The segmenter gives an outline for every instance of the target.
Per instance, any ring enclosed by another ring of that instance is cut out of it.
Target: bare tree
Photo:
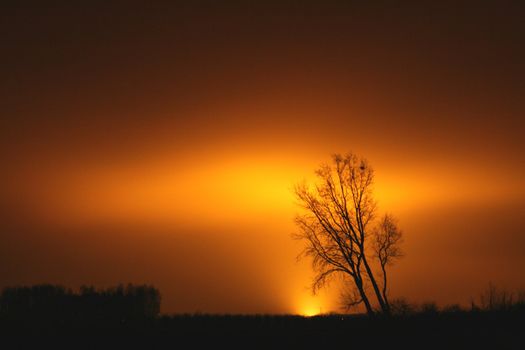
[[[352,297],[350,304],[363,303],[369,315],[374,314],[373,302],[374,296],[381,311],[385,314],[389,313],[386,284],[381,288],[372,269],[373,260],[386,258],[384,268],[393,256],[389,255],[394,252],[399,240],[386,249],[381,250],[381,255],[374,254],[374,250],[368,247],[369,234],[376,235],[383,230],[370,229],[374,222],[376,210],[376,203],[373,197],[372,188],[374,176],[373,170],[367,161],[351,153],[345,156],[333,155],[333,165],[323,165],[316,172],[318,182],[313,186],[309,186],[305,183],[296,186],[295,193],[304,212],[296,216],[296,224],[300,230],[294,235],[296,239],[304,240],[306,244],[301,256],[311,257],[313,267],[317,274],[312,285],[314,293],[335,275],[344,275],[351,281],[356,292],[351,292]],[[386,269],[383,269],[384,281],[386,283]],[[371,294],[369,288],[373,289]]]

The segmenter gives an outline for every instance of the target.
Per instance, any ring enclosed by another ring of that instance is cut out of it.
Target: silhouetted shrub
[[[415,306],[410,304],[405,298],[398,298],[391,301],[390,306],[392,315],[397,316],[408,316],[414,314],[416,310]]]
[[[509,310],[520,305],[521,304],[525,304],[525,293],[519,291],[515,294],[504,289],[499,289],[490,282],[488,286],[484,292],[480,294],[480,308],[484,310],[491,311],[502,311]]]
[[[525,291],[518,291],[517,294],[517,298],[515,306],[518,308],[523,309],[525,308]]]
[[[439,313],[439,309],[436,303],[434,302],[424,302],[419,308],[419,312],[425,315],[429,316],[433,316],[438,314]]]
[[[443,313],[458,313],[464,311],[459,304],[449,304],[451,305],[446,305],[442,310]]]

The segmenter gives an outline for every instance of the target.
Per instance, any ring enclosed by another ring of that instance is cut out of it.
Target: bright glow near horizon
[[[293,6],[260,1],[208,9],[203,4],[171,2],[149,6],[108,2],[83,6],[3,6],[2,31],[6,64],[0,65],[0,165],[0,286],[50,282],[78,288],[82,283],[107,286],[122,282],[152,283],[161,290],[163,312],[272,313],[314,314],[338,311],[337,285],[329,285],[326,296],[308,299],[312,273],[309,261],[295,262],[302,243],[291,240],[297,208],[292,189],[301,179],[312,180],[319,164],[329,162],[331,153],[353,152],[367,158],[376,172],[375,192],[380,211],[395,215],[405,235],[405,257],[392,267],[391,295],[419,302],[435,300],[438,304],[467,303],[491,282],[510,290],[525,288],[525,241],[525,158],[522,37],[517,34],[524,21],[519,12],[484,4],[453,11],[430,11],[425,7],[387,6],[382,11],[367,2],[293,2]]]

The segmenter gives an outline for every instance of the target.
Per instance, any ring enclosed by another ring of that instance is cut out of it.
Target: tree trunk
[[[355,282],[366,309],[369,316],[373,316],[374,315],[374,311],[366,294],[364,290],[362,282],[356,280]]]
[[[384,301],[387,309],[388,309],[388,312],[390,312],[390,306],[387,295],[387,275],[386,271],[385,264],[381,263],[381,266],[383,274],[383,288],[382,292]]]
[[[380,289],[379,291],[379,286],[378,286],[372,271],[368,263],[364,254],[363,255],[363,263],[368,276],[372,284],[375,293],[379,304],[383,313],[388,314],[389,314],[389,310],[384,301]]]

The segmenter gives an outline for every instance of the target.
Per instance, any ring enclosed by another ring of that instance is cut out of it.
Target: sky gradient
[[[420,302],[432,299],[443,305],[456,302],[466,304],[491,282],[508,289],[525,288],[525,98],[524,6],[518,2],[420,2],[399,4],[326,1],[226,2],[220,5],[204,2],[143,2],[137,1],[7,2],[0,5],[0,106],[0,163],[0,286],[49,282],[75,287],[85,284],[105,286],[120,282],[153,283],[163,294],[163,312],[298,313],[338,310],[337,290],[333,288],[314,297],[308,291],[311,275],[308,261],[295,262],[302,243],[291,240],[294,213],[298,211],[292,191],[295,182],[313,178],[313,171],[333,153],[352,151],[367,157],[376,171],[375,191],[381,211],[396,215],[405,234],[405,258],[392,268],[392,295]]]

